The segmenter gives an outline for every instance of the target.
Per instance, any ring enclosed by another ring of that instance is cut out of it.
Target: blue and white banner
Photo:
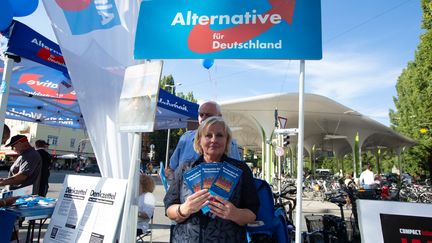
[[[7,45],[4,52],[13,54],[33,61],[60,71],[67,75],[67,70],[60,48],[57,44],[22,23],[17,21],[13,21],[13,24],[6,30],[1,33],[7,40]]]
[[[135,50],[134,54],[136,59],[197,58],[216,58],[283,59],[322,59],[321,19],[321,7],[320,0],[299,1],[295,0],[210,0],[206,1],[190,0],[148,0],[141,3],[135,43]]]

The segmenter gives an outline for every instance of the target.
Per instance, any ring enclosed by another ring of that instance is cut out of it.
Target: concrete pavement
[[[165,192],[160,180],[157,175],[153,175],[156,185],[154,194],[156,199],[156,206],[154,215],[153,232],[153,242],[158,243],[169,242],[169,230],[171,222],[165,215],[164,211],[163,200]],[[339,208],[335,205],[331,203],[304,199],[303,202],[303,215],[318,214],[332,214],[339,215]],[[51,171],[50,182],[50,186],[47,197],[57,198],[62,186],[63,181],[66,174],[76,174],[72,171]],[[25,221],[20,231],[20,241],[24,241],[27,224]],[[42,231],[41,238],[43,238],[49,221],[46,222],[48,223],[43,226]],[[302,231],[306,231],[306,226],[304,218],[302,216]],[[100,174],[94,173],[87,173],[81,175],[92,176],[100,176]],[[351,214],[351,210],[345,210],[345,217],[349,218]],[[6,171],[0,171],[0,178],[7,176]],[[149,242],[149,235],[144,239]],[[295,218],[294,214],[293,218]]]

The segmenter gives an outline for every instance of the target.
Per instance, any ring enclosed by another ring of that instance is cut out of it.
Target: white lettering
[[[170,26],[181,25],[195,25],[199,24],[202,25],[211,24],[228,25],[232,24],[236,25],[247,24],[265,24],[269,23],[274,24],[278,24],[282,22],[281,15],[276,13],[272,14],[265,13],[263,14],[258,14],[254,8],[251,12],[245,12],[244,14],[224,15],[199,15],[189,10],[186,13],[186,20],[182,12],[177,12],[172,21]]]
[[[184,25],[185,25],[184,18],[183,19],[183,14],[179,12],[180,13],[177,13],[173,20],[171,24],[173,26],[177,24]]]
[[[230,43],[226,43],[222,42],[223,38],[219,39],[214,37],[216,36],[213,36],[212,48],[216,50],[217,49],[282,49],[282,40],[278,40],[277,42],[262,42],[259,40],[250,40],[246,42],[242,43],[236,42]]]
[[[419,235],[421,235],[421,230],[412,229],[408,229],[400,228],[399,230],[401,234]]]

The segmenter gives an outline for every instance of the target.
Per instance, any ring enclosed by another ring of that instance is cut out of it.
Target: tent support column
[[[270,157],[271,149],[271,141],[270,139],[266,139],[265,146],[265,180],[270,183],[271,181],[271,174],[270,176],[271,170],[271,155]]]
[[[9,93],[9,87],[12,73],[14,64],[14,59],[7,55],[5,55],[4,64],[4,70],[0,87],[0,138],[1,136],[2,138],[5,119]]]
[[[296,205],[297,205],[295,222],[296,228],[295,235],[295,239],[301,239],[301,235],[302,215],[302,193],[303,171],[303,164],[304,130],[304,90],[305,68],[305,60],[301,60],[300,63],[299,88],[299,112],[298,121],[299,129],[298,136],[297,159],[297,182]]]
[[[141,150],[142,142],[141,133],[133,133],[133,140],[131,162],[129,169],[127,188],[125,200],[123,210],[123,216],[121,225],[120,238],[120,242],[134,242],[136,239],[136,231],[137,227],[136,220],[138,216],[138,210],[137,199],[139,192],[139,165],[141,161]]]

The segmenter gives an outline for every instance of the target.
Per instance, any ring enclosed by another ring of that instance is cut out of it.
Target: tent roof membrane
[[[336,156],[342,156],[353,151],[357,131],[359,135],[359,144],[363,150],[378,148],[386,148],[399,150],[405,146],[411,146],[417,142],[396,132],[390,128],[352,109],[326,97],[319,95],[306,93],[304,97],[304,139],[305,149],[310,153],[315,144],[315,150],[328,151],[333,151]],[[277,108],[279,116],[287,119],[285,128],[298,128],[298,93],[277,93],[229,101],[221,103],[222,112],[240,146],[246,147],[253,150],[260,150],[264,139],[271,139],[275,125],[275,109]],[[297,136],[290,136],[290,147],[297,146]]]

